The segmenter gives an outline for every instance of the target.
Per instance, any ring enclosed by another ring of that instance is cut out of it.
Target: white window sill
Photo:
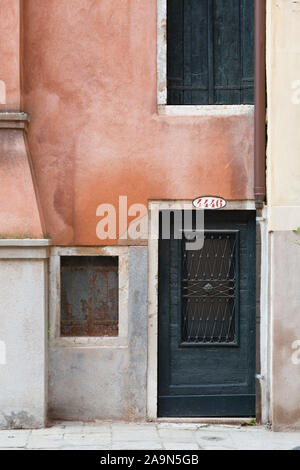
[[[172,116],[180,116],[184,117],[193,116],[234,116],[239,115],[250,114],[254,112],[254,105],[171,105],[159,104],[157,109],[159,115]]]
[[[88,348],[86,349],[100,348],[119,349],[128,348],[128,338],[117,336],[119,337],[57,337],[51,341],[51,346],[54,346],[68,348]]]

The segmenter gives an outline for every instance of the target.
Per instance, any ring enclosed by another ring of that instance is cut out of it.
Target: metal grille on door
[[[182,278],[182,345],[230,345],[237,344],[238,296],[238,231],[214,232],[206,231],[204,239],[204,245],[202,249],[197,251],[184,251],[183,255]],[[183,250],[185,245],[183,242]]]

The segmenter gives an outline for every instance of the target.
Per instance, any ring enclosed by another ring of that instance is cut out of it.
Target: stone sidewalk
[[[24,430],[12,431],[0,430],[0,450],[21,449],[53,449],[70,450],[74,449],[91,450],[220,450],[290,450],[300,446],[300,432],[280,433],[274,433],[262,426],[247,426],[211,425],[188,423],[152,423],[136,424],[99,422],[98,423],[64,422],[45,429],[28,431]]]

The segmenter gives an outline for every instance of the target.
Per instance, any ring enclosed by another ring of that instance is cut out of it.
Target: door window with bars
[[[237,327],[239,310],[238,297],[238,231],[211,232],[207,231],[205,235],[203,249],[195,251],[185,251],[183,242],[182,271],[182,343],[186,345],[231,345],[237,343],[238,335]]]
[[[168,105],[223,105],[254,104],[254,0],[167,0],[167,63]]]

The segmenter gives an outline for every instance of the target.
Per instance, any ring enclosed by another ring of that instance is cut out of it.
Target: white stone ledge
[[[38,247],[51,246],[52,243],[50,239],[0,239],[0,247]]]
[[[51,240],[45,239],[0,239],[0,259],[42,259],[49,258],[50,254],[50,250]]]
[[[254,105],[170,105],[158,104],[158,115],[173,116],[185,117],[210,116],[219,117],[228,116],[237,116],[254,113]]]
[[[29,121],[29,116],[27,113],[21,112],[9,112],[3,111],[5,112],[0,112],[0,121]]]
[[[0,112],[0,129],[25,129],[28,124],[30,120],[29,116],[27,113],[21,112]]]
[[[61,348],[72,349],[74,348],[79,349],[97,349],[101,348],[114,349],[128,349],[128,338],[126,337],[88,337],[66,337],[58,336],[54,339],[51,339],[50,342],[51,347],[59,349]]]

